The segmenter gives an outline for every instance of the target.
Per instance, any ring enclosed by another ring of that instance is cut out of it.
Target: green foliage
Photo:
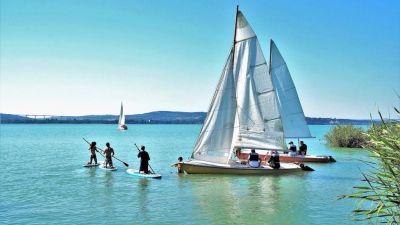
[[[363,185],[353,187],[356,191],[355,193],[341,196],[340,198],[354,198],[359,200],[358,207],[353,212],[358,220],[369,220],[381,223],[396,224],[400,223],[400,123],[384,123],[380,125],[375,125],[369,129],[366,135],[369,139],[369,146],[368,150],[372,153],[370,157],[372,158],[368,164],[372,166],[372,170],[363,174]]]
[[[338,147],[357,148],[361,148],[366,145],[367,141],[367,138],[364,133],[362,129],[351,125],[340,125],[332,128],[325,136],[325,138],[328,144],[329,145],[333,147]]]

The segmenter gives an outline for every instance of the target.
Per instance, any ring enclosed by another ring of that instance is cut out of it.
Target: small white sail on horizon
[[[271,150],[281,150],[285,148],[285,138],[301,135],[297,137],[311,137],[292,79],[283,59],[275,45],[271,39],[271,52],[270,57],[271,68],[269,69],[256,35],[242,13],[238,10],[236,20],[234,44],[226,62],[198,139],[192,154],[193,159],[216,163],[227,164],[235,147]]]
[[[123,110],[123,105],[121,101],[121,104],[120,113],[118,125],[118,129],[123,130],[127,130],[127,127],[125,123],[125,116]]]

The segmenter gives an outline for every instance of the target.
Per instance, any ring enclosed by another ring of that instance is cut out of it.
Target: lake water
[[[323,136],[331,128],[327,126],[310,126],[311,132],[317,138],[306,140],[309,154],[332,155],[338,162],[330,164],[310,164],[316,171],[293,175],[275,176],[182,175],[178,175],[175,168],[170,166],[180,156],[189,157],[200,129],[202,125],[129,125],[129,130],[124,132],[118,131],[115,125],[72,125],[52,124],[46,125],[0,124],[0,162],[3,167],[1,171],[0,202],[0,224],[242,224],[353,224],[351,212],[357,202],[350,200],[336,200],[339,195],[353,192],[352,187],[360,183],[361,173],[367,167],[358,159],[366,159],[367,155],[364,150],[333,149],[324,145]],[[163,175],[162,180],[150,180],[127,176],[124,165],[115,160],[118,171],[110,172],[95,168],[83,168],[82,165],[89,160],[88,146],[81,137],[98,142],[98,147],[103,148],[106,142],[110,142],[115,151],[116,157],[128,163],[130,167],[138,168],[137,151],[133,144],[146,145],[151,157],[150,164],[155,171]]]

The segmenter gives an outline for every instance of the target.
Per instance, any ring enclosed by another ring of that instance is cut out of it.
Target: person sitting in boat
[[[255,152],[255,149],[252,149],[250,154],[248,158],[248,162],[249,166],[255,168],[260,167],[261,161],[261,160],[258,153]]]
[[[112,147],[110,147],[110,143],[107,142],[106,144],[106,148],[103,150],[103,154],[105,154],[105,167],[108,168],[113,168],[112,156],[114,156],[114,151]]]
[[[290,150],[288,154],[290,155],[288,156],[295,156],[296,154],[297,148],[291,140],[289,143],[289,145],[288,149]]]
[[[275,151],[273,151],[271,156],[269,160],[268,161],[268,165],[273,168],[275,169],[279,169],[280,167],[280,162],[279,153]]]
[[[299,152],[300,155],[306,155],[307,153],[307,145],[302,141],[300,141]]]
[[[141,146],[141,149],[136,157],[141,158],[140,169],[139,168],[140,173],[144,173],[147,174],[149,173],[148,166],[149,165],[148,161],[150,161],[150,159],[149,155],[147,151],[145,151],[145,146]]]
[[[89,149],[87,150],[89,150],[91,154],[90,157],[90,161],[86,164],[90,165],[88,164],[92,164],[93,159],[94,161],[94,163],[97,164],[96,149],[96,142],[92,142],[90,145]]]
[[[236,147],[234,149],[235,155],[239,160],[241,153],[241,148],[240,147]]]

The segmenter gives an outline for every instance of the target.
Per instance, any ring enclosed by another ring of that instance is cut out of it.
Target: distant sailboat
[[[273,41],[271,40],[269,68],[265,59],[256,35],[242,13],[237,8],[234,38],[234,43],[224,67],[222,74],[212,100],[205,120],[190,160],[181,163],[183,170],[188,173],[199,174],[209,173],[214,174],[251,174],[256,175],[283,173],[305,170],[304,166],[291,163],[281,163],[280,169],[274,169],[266,165],[257,168],[253,168],[234,159],[236,152],[245,149],[249,149],[273,151],[282,151],[286,149],[285,138],[294,136],[301,137],[311,137],[294,85],[285,63]]]
[[[127,130],[128,128],[125,123],[125,116],[123,110],[123,105],[121,101],[120,117],[119,115],[118,129],[123,130]]]

